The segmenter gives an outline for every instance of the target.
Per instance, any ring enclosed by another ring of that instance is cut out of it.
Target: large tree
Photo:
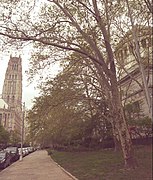
[[[91,69],[91,67],[87,66],[86,61],[77,60],[71,56],[71,60],[66,60],[64,69],[61,73],[54,78],[54,80],[50,80],[45,83],[41,85],[41,89],[42,93],[40,97],[36,101],[34,106],[28,117],[30,126],[29,128],[31,137],[43,142],[47,141],[53,144],[66,144],[78,142],[85,143],[89,146],[91,141],[94,138],[98,140],[102,139],[107,137],[107,126],[111,123],[107,121],[108,112],[108,108],[107,101],[103,92],[98,83],[97,78]],[[39,139],[41,135],[43,138]],[[42,131],[43,128],[46,131]]]
[[[112,121],[115,130],[119,135],[126,167],[131,167],[135,164],[133,154],[132,145],[126,122],[125,120],[118,88],[115,61],[113,50],[114,31],[116,30],[115,23],[117,20],[119,25],[123,20],[121,16],[125,6],[120,6],[119,1],[103,0],[90,0],[92,1],[84,0],[73,0],[69,1],[63,0],[50,0],[41,3],[38,8],[36,0],[34,4],[32,4],[33,1],[14,1],[16,9],[14,9],[12,4],[9,5],[5,3],[1,5],[1,10],[3,7],[3,12],[1,18],[1,27],[0,34],[6,37],[3,41],[7,42],[7,45],[16,43],[18,42],[21,46],[23,42],[34,41],[34,47],[38,49],[35,54],[38,56],[33,56],[33,63],[36,71],[30,71],[31,74],[35,73],[40,67],[42,61],[49,59],[61,59],[65,56],[69,55],[74,51],[88,60],[92,61],[100,76],[99,82],[102,81],[108,93],[107,94],[111,101],[111,108],[113,116]],[[127,25],[129,19],[125,15],[125,20],[127,20]]]

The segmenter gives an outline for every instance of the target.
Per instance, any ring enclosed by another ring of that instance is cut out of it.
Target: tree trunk
[[[119,137],[119,135],[118,131],[116,127],[116,123],[113,121],[111,121],[112,127],[113,136],[114,142],[114,151],[116,152],[120,150],[121,148]]]
[[[123,155],[125,163],[125,167],[128,168],[135,168],[137,166],[136,161],[134,158],[134,153],[131,139],[126,122],[124,115],[123,108],[122,106],[120,97],[119,92],[117,85],[117,81],[116,77],[115,77],[111,79],[112,89],[112,99],[114,107],[113,109],[114,113],[114,124],[115,124],[118,131],[120,141],[122,150],[123,151]]]

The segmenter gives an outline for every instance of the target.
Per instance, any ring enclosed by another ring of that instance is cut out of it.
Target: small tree
[[[21,140],[19,135],[17,131],[11,131],[10,136],[10,143],[13,145],[18,145],[16,144],[20,143]]]
[[[8,144],[10,139],[10,135],[8,131],[7,132],[1,124],[0,125],[0,146],[4,147]]]

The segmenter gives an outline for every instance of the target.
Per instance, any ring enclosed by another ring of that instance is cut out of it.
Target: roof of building
[[[3,109],[8,109],[8,104],[2,99],[0,99],[0,108]]]
[[[131,44],[133,41],[132,33],[132,29],[129,30],[125,33],[124,37],[121,38],[121,39],[116,46],[115,51],[116,53],[119,49],[123,49],[124,44],[128,44],[127,43]],[[142,37],[148,35],[152,36],[153,27],[149,26],[135,25],[134,27],[136,31],[138,37]]]

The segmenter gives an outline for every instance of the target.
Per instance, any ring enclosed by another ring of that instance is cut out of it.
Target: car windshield
[[[12,152],[16,152],[17,148],[15,147],[9,147],[5,149]]]
[[[5,152],[0,152],[0,159],[4,159],[5,157]]]

